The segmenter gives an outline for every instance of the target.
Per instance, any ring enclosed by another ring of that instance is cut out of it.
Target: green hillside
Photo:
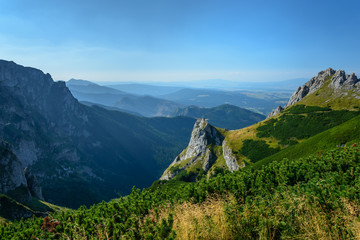
[[[305,157],[311,154],[321,154],[325,150],[333,148],[336,146],[351,145],[355,143],[360,142],[360,115],[342,124],[309,138],[302,142],[298,144],[285,149],[262,160],[254,164],[254,167],[260,167],[264,164],[266,164],[277,159],[281,159],[285,158],[294,159]]]
[[[293,151],[301,152],[303,157],[315,152],[310,150],[313,143],[309,143],[309,147],[306,150],[302,148],[310,138],[316,135],[346,122],[360,115],[360,111],[338,110],[334,110],[328,107],[307,106],[298,104],[288,108],[279,115],[246,128],[233,131],[226,132],[225,135],[238,161],[251,164],[267,157],[271,159],[270,155],[286,157],[289,153],[291,157]],[[345,139],[327,139],[327,146],[334,146],[345,143],[358,137],[355,134]],[[356,119],[350,123],[356,124]],[[341,135],[343,130],[339,128]],[[326,132],[321,136],[326,136]],[[333,131],[337,131],[335,128]]]
[[[357,239],[360,228],[360,221],[358,217],[360,194],[360,147],[344,147],[327,151],[320,155],[313,155],[303,159],[275,161],[257,170],[246,168],[233,173],[221,174],[207,180],[203,179],[196,183],[189,183],[173,181],[154,183],[152,187],[141,191],[134,188],[130,195],[108,202],[102,202],[89,208],[83,207],[73,211],[58,211],[45,218],[34,218],[13,222],[0,223],[0,239],[7,239],[157,239],[213,239],[212,235],[222,239],[340,239]]]

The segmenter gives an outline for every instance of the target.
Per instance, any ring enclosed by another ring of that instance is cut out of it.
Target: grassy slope
[[[251,161],[246,155],[244,143],[249,140],[255,141],[259,141],[263,140],[271,149],[279,149],[280,151],[272,155],[275,157],[279,156],[284,157],[288,156],[297,157],[300,153],[304,156],[317,151],[309,151],[314,143],[310,142],[306,143],[311,137],[324,131],[329,131],[321,136],[324,136],[332,132],[339,131],[338,135],[341,136],[341,132],[346,130],[338,128],[333,130],[329,130],[355,117],[359,115],[359,111],[335,110],[311,106],[306,106],[298,104],[289,108],[279,115],[243,129],[225,132],[226,139],[239,162],[245,161],[249,165],[256,161]],[[326,143],[330,147],[347,142],[350,139],[345,139],[346,141],[339,139],[329,139],[320,141],[317,139],[317,144]],[[264,152],[264,158],[269,159],[273,158]],[[356,138],[355,130],[354,134],[348,136],[354,139]],[[308,149],[298,150],[308,145]],[[260,165],[264,162],[260,160],[256,165]],[[319,149],[326,147],[319,144]],[[355,124],[357,120],[354,120],[350,123]]]
[[[254,164],[256,168],[273,161],[285,158],[292,159],[302,158],[318,152],[321,151],[333,148],[338,145],[345,144],[349,145],[354,143],[360,141],[360,115],[340,125],[325,131],[314,136],[298,144],[289,147]]]
[[[58,227],[44,226],[43,218],[33,218],[11,223],[0,224],[0,239],[216,239],[360,239],[360,223],[358,215],[360,208],[360,174],[360,147],[348,147],[343,149],[336,148],[319,156],[311,156],[304,159],[276,161],[257,170],[246,169],[208,179],[203,179],[196,183],[187,183],[175,181],[157,181],[152,187],[142,191],[134,188],[131,194],[108,203],[103,202],[89,208],[81,207],[76,211],[57,212],[50,215],[50,222]]]
[[[28,217],[32,215],[40,216],[44,215],[49,212],[60,211],[66,211],[70,209],[62,207],[37,199],[38,198],[33,198],[31,202],[25,203],[21,203],[6,195],[0,193],[0,222],[10,221],[18,219],[22,216],[26,216]]]
[[[359,109],[360,105],[360,93],[353,90],[344,91],[344,90],[338,91],[340,90],[334,90],[330,85],[332,75],[326,79],[323,87],[315,92],[306,96],[306,97],[295,105],[300,104],[311,106],[320,106],[322,107],[331,106],[331,108],[336,110],[343,109],[354,110]]]

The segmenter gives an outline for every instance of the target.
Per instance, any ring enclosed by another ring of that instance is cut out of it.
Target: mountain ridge
[[[285,109],[295,104],[300,101],[308,105],[315,104],[322,106],[330,106],[334,108],[337,108],[336,104],[331,100],[343,97],[347,98],[346,97],[351,94],[353,99],[360,99],[360,80],[356,77],[355,73],[349,74],[345,74],[345,71],[341,70],[336,71],[331,68],[319,72],[318,75],[312,78],[307,82],[303,85],[298,87],[298,89],[293,93],[288,102],[283,108],[280,106],[272,111],[268,116],[268,118],[276,115]],[[348,106],[342,106],[339,108],[352,108],[351,104],[348,104]],[[305,101],[301,101],[306,99],[306,97],[312,95],[312,98]],[[350,103],[356,103],[356,105],[359,101],[353,101]],[[313,93],[314,93],[317,92],[314,97]],[[355,92],[349,92],[353,90]],[[323,94],[319,93],[323,92]]]
[[[356,106],[346,106],[340,109],[336,108],[333,109],[331,104],[321,105],[311,104],[314,97],[321,96],[321,92],[329,88],[336,93],[327,96],[329,100],[335,97],[333,101],[339,104],[346,99],[342,96],[348,97],[352,99],[360,99],[360,80],[356,78],[355,74],[347,75],[341,70],[336,71],[330,68],[322,71],[293,93],[286,106],[285,109],[280,106],[268,115],[267,119],[242,129],[234,130],[230,131],[216,128],[223,138],[222,142],[222,146],[217,149],[216,159],[213,164],[227,171],[237,170],[241,167],[256,165],[257,162],[267,158],[272,159],[271,156],[281,155],[281,153],[292,146],[300,143],[304,143],[310,138],[324,131],[328,130],[345,123],[358,116],[360,112]],[[191,165],[196,157],[190,160],[190,164],[188,164],[189,158],[182,158],[183,154],[190,148],[195,147],[194,142],[190,141],[188,146],[174,161],[163,174],[161,180],[168,180],[173,178],[191,180],[197,180],[204,175],[201,171],[194,170]],[[211,144],[205,144],[202,151],[197,155],[202,156],[208,156],[207,149],[214,149]],[[355,138],[353,137],[344,137],[343,142],[336,144],[344,144]],[[231,168],[227,162],[223,162],[226,160],[234,162],[235,167]],[[206,171],[207,177],[217,171]],[[195,124],[191,138],[193,140],[193,135],[197,125]],[[351,95],[346,92],[350,90],[355,90]],[[310,99],[309,104],[303,105],[308,99]],[[353,123],[352,127],[357,128]],[[267,163],[271,160],[263,161]]]
[[[188,118],[175,118],[169,119],[163,118],[149,119],[115,111],[109,111],[96,106],[90,107],[81,104],[74,98],[64,82],[54,82],[49,74],[45,74],[40,70],[19,65],[1,59],[0,64],[0,111],[2,115],[0,122],[0,138],[8,142],[20,163],[22,169],[29,167],[41,186],[43,197],[48,201],[66,206],[75,207],[84,204],[88,205],[98,201],[115,197],[119,193],[124,194],[128,192],[133,185],[144,186],[159,177],[162,170],[170,163],[166,160],[174,157],[176,152],[185,146],[187,137],[195,120]],[[139,174],[138,178],[135,173]]]

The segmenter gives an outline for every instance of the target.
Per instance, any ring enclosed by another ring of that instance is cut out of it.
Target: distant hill
[[[101,86],[97,84],[88,81],[71,79],[66,84],[75,98],[77,98],[79,101],[90,102],[114,108],[118,108],[118,111],[135,112],[143,116],[149,117],[160,116],[166,116],[180,107],[183,107],[183,105],[167,100],[165,100],[149,96],[136,95],[105,86]]]
[[[265,116],[242,108],[228,104],[224,104],[219,106],[211,108],[204,108],[195,106],[191,106],[184,108],[179,109],[170,116],[183,116],[197,118],[205,118],[213,125],[222,128],[229,129],[229,130],[242,128],[256,123],[265,119]]]
[[[254,81],[251,82],[247,81],[232,81],[221,79],[213,79],[190,81],[164,82],[138,83],[109,83],[111,82],[103,83],[98,82],[100,85],[104,85],[115,88],[119,90],[135,93],[154,95],[159,96],[160,93],[165,94],[169,94],[178,90],[186,88],[206,89],[230,91],[238,90],[247,91],[247,90],[254,91],[295,91],[298,86],[303,84],[308,80],[304,78],[296,78],[294,79],[285,80],[277,81],[262,81],[264,82]]]
[[[123,109],[121,109],[117,107],[112,107],[104,105],[91,102],[84,101],[80,101],[80,103],[81,103],[88,106],[95,106],[103,108],[109,110],[114,111],[118,111],[131,114],[132,115],[136,116],[143,117],[142,115],[136,112],[130,111]]]
[[[105,86],[109,87],[126,92],[133,94],[140,95],[148,95],[157,97],[163,95],[172,93],[182,89],[183,87],[164,86],[147,84],[133,83],[124,83],[120,84],[110,84]]]
[[[180,103],[187,106],[194,105],[202,107],[215,107],[222,104],[229,104],[248,109],[252,110],[265,115],[272,111],[275,107],[281,104],[285,104],[288,100],[291,94],[291,93],[253,92],[225,91],[206,89],[183,89],[176,92],[170,94],[162,95],[161,98]]]

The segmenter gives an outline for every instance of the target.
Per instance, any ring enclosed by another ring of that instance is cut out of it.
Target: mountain
[[[151,187],[142,190],[133,188],[131,194],[106,202],[102,202],[89,208],[83,206],[76,210],[58,210],[44,218],[35,217],[12,222],[0,218],[0,238],[5,239],[106,239],[284,239],[357,239],[360,225],[359,215],[360,149],[357,144],[360,140],[360,113],[357,108],[346,104],[350,101],[356,102],[359,96],[357,82],[350,87],[334,86],[329,89],[341,97],[327,96],[335,109],[329,106],[319,106],[316,102],[311,105],[307,100],[322,95],[322,91],[326,90],[326,84],[297,102],[287,107],[277,114],[261,122],[242,129],[229,131],[212,126],[204,119],[198,119],[194,126],[188,146],[178,155],[170,166],[162,175],[163,180],[155,181]],[[9,199],[3,202],[4,196],[0,196],[0,202],[14,203]],[[335,74],[325,78],[334,80]]]
[[[166,86],[136,83],[119,83],[117,84],[111,84],[105,85],[108,87],[119,90],[129,93],[137,95],[148,95],[156,97],[158,97],[162,95],[169,94],[173,93],[182,89],[183,87]]]
[[[288,100],[291,94],[285,92],[281,93],[273,92],[255,92],[233,91],[226,91],[206,89],[183,89],[173,93],[160,96],[161,98],[180,103],[187,106],[193,105],[210,108],[218,106],[222,104],[229,104],[254,111],[264,115],[269,113],[277,106],[282,103],[285,104]]]
[[[160,116],[166,116],[177,109],[183,105],[177,103],[166,100],[161,99],[150,96],[146,96],[136,95],[122,91],[109,87],[103,86],[84,80],[80,80],[70,79],[66,84],[75,98],[83,102],[89,102],[102,105],[113,108],[120,111],[131,112],[135,112],[139,114],[147,117]]]
[[[144,116],[148,117],[161,116],[168,116],[177,109],[184,106],[182,104],[176,103],[172,101],[156,98],[151,96],[128,96],[120,99],[116,101],[112,106],[129,111],[134,111],[139,113]]]
[[[325,150],[337,145],[345,145],[359,139],[360,133],[359,125],[360,105],[360,81],[354,74],[348,75],[341,70],[335,71],[331,69],[327,69],[311,79],[294,93],[286,105],[284,109],[280,107],[263,121],[242,129],[230,131],[213,127],[203,119],[198,121],[194,127],[189,144],[164,172],[161,179],[168,180],[173,179],[194,181],[206,176],[208,177],[220,171],[233,171],[246,166],[260,167],[275,160],[290,156],[295,158],[307,156],[321,149]],[[203,167],[206,162],[211,162],[210,167]],[[327,139],[325,136],[332,136]],[[210,136],[207,132],[211,132]]]
[[[104,105],[91,102],[84,101],[80,101],[80,103],[88,106],[96,106],[109,110],[114,111],[118,111],[131,114],[132,115],[136,116],[143,117],[142,115],[136,112],[131,111],[123,109],[121,109],[116,107],[112,107]]]
[[[151,82],[151,84],[147,83],[123,83],[99,82],[99,84],[104,85],[120,90],[133,93],[142,92],[141,94],[149,95],[158,96],[165,94],[169,94],[174,92],[185,88],[208,89],[217,90],[232,91],[236,90],[249,91],[294,91],[298,86],[303,84],[308,79],[302,78],[291,79],[278,81],[259,81],[255,82],[253,81],[249,82],[243,81],[233,81],[221,79],[212,79],[191,81],[165,82]]]
[[[301,87],[298,87],[297,91],[293,93],[285,107],[286,108],[296,104],[301,101],[301,104],[312,106],[314,105],[324,107],[330,107],[333,109],[344,109],[355,110],[360,108],[360,81],[353,72],[350,76],[341,70],[336,71],[331,68],[329,68],[320,72]],[[276,113],[274,112],[269,115],[269,117],[275,115],[284,109],[275,109]]]
[[[0,182],[3,193],[24,191],[26,197],[29,192],[35,197],[31,192],[30,179],[36,179],[42,190],[42,196],[47,201],[65,206],[74,207],[84,204],[89,205],[102,200],[113,198],[119,194],[127,194],[132,186],[145,187],[160,176],[162,172],[180,149],[184,148],[195,120],[183,117],[171,118],[147,118],[139,117],[117,111],[111,111],[95,106],[90,107],[79,103],[72,95],[64,82],[54,82],[49,74],[45,74],[40,70],[1,60],[0,65],[0,137],[6,144],[7,157],[3,159],[8,167],[0,168],[3,179],[11,179],[7,182]],[[26,168],[33,177],[26,179],[22,173]],[[19,179],[11,178],[16,173]],[[6,187],[9,182],[13,187]]]
[[[160,180],[168,180],[176,177],[181,180],[190,181],[194,181],[207,173],[211,168],[214,172],[216,167],[222,168],[226,166],[231,171],[237,170],[241,167],[246,166],[243,164],[239,166],[236,160],[230,151],[227,151],[227,144],[224,140],[224,136],[214,127],[209,124],[205,119],[198,119],[194,126],[188,146],[175,159],[161,177]]]
[[[205,118],[211,124],[218,127],[232,130],[242,128],[256,123],[265,119],[265,116],[242,108],[228,104],[224,104],[219,106],[211,108],[204,108],[195,106],[191,106],[184,108],[180,108],[176,111],[170,116],[183,116],[197,118]]]

